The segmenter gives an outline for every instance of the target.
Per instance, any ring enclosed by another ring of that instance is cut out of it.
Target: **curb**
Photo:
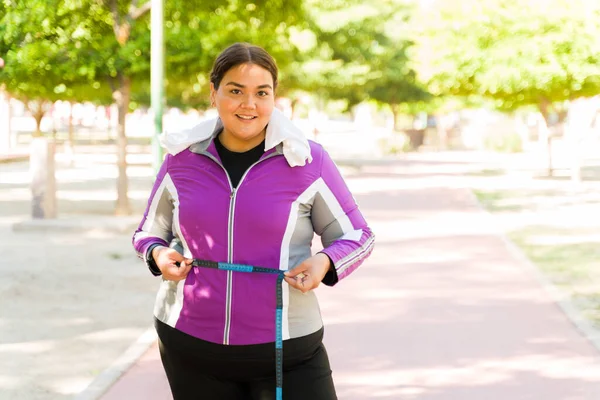
[[[493,228],[494,235],[498,237],[504,244],[511,255],[540,283],[545,291],[562,311],[574,326],[592,345],[598,352],[598,356],[600,356],[600,330],[593,327],[572,302],[569,295],[552,283],[515,243],[514,244],[496,224],[495,218],[479,201],[472,189],[467,188],[473,204],[490,220],[490,224]]]
[[[135,342],[130,345],[124,353],[111,364],[108,368],[103,371],[80,393],[73,398],[73,400],[97,400],[111,388],[123,375],[127,371],[135,364],[157,339],[156,331],[153,326],[145,331]]]

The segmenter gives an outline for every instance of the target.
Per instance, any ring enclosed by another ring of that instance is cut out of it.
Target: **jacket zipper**
[[[233,271],[227,271],[227,279],[225,324],[223,336],[223,344],[228,345],[229,343],[229,336],[231,321],[231,307],[232,295],[233,275]],[[233,236],[234,218],[236,194],[236,188],[233,188],[229,176],[228,177],[231,191],[230,196],[230,201],[228,225],[228,263],[233,263]]]
[[[273,157],[278,154],[272,154],[262,159],[260,159],[249,167],[245,172],[238,183],[237,188],[234,188],[228,173],[224,166],[210,153],[203,153],[206,155],[218,164],[224,171],[226,175],[231,192],[230,193],[230,199],[228,225],[228,263],[233,263],[233,241],[235,206],[237,192],[247,174],[253,167],[261,162]],[[233,271],[227,271],[226,305],[225,316],[225,324],[223,336],[223,345],[229,345],[229,338],[231,326],[231,310],[233,279]]]

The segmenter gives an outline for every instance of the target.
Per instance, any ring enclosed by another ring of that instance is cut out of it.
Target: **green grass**
[[[534,240],[550,236],[579,235],[585,235],[587,231],[567,230],[562,230],[558,228],[546,226],[546,227],[529,228],[508,233],[509,238],[523,250],[532,261],[553,278],[554,283],[565,285],[589,284],[594,276],[600,282],[600,244],[592,241],[586,242],[563,244],[546,244],[536,243]]]
[[[533,211],[545,208],[546,209],[553,204],[557,203],[556,199],[564,194],[555,190],[532,190],[528,189],[512,190],[506,190],[498,190],[490,191],[474,190],[475,195],[484,207],[490,211],[495,212],[516,212]],[[575,205],[571,199],[563,198],[560,205],[568,206]],[[576,204],[586,204],[590,202],[581,200]]]
[[[600,329],[600,243],[597,239],[600,235],[600,227],[585,227],[577,226],[576,220],[572,227],[560,227],[552,224],[552,220],[539,225],[532,225],[506,232],[510,240],[517,245],[551,282],[568,294],[575,305],[592,324]],[[505,215],[509,213],[517,213],[525,211],[535,213],[536,208],[530,206],[532,197],[536,198],[536,203],[557,195],[550,191],[531,191],[499,190],[497,191],[475,191],[477,198],[493,214]],[[559,213],[562,207],[572,207],[576,204],[557,203],[555,212]],[[597,216],[587,215],[580,218],[597,218]],[[590,203],[584,200],[580,203]]]
[[[501,176],[506,174],[506,171],[499,169],[483,169],[479,171],[472,171],[467,173],[466,175],[470,176],[479,177],[490,177]]]
[[[480,191],[474,190],[475,194],[483,206],[490,211],[494,212],[507,211],[516,212],[524,210],[525,206],[521,203],[511,203],[511,201],[515,199],[515,195],[511,196],[511,191]]]
[[[115,253],[113,252],[108,254],[108,257],[114,260],[119,260],[123,258],[123,255],[119,253]]]

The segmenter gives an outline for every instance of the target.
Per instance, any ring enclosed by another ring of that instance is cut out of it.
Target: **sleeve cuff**
[[[150,271],[154,276],[159,276],[163,274],[161,272],[154,260],[152,256],[152,252],[154,248],[164,245],[158,244],[153,244],[148,247],[144,259]]]
[[[329,255],[324,252],[320,252],[325,255],[329,258],[330,262],[330,268],[324,277],[322,281],[322,283],[328,286],[334,286],[338,281],[339,280],[335,266]]]

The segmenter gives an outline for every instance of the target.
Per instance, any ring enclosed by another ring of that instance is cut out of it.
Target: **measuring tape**
[[[197,259],[193,259],[192,266],[238,272],[277,274],[276,303],[276,336],[275,345],[276,367],[276,400],[282,400],[283,368],[283,343],[282,334],[283,324],[282,320],[283,316],[283,302],[282,283],[284,279],[284,271],[268,268],[240,264],[224,263]]]

